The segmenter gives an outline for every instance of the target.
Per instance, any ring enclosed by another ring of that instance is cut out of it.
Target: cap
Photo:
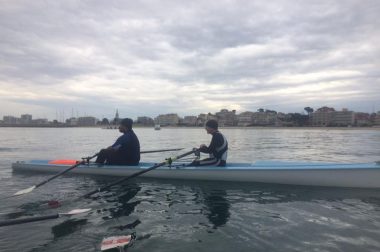
[[[133,120],[129,118],[124,118],[126,119],[123,119],[120,121],[120,125],[122,125],[129,129],[131,129],[133,124]]]
[[[217,130],[218,128],[218,122],[215,120],[212,119],[206,122],[206,127],[207,127]]]

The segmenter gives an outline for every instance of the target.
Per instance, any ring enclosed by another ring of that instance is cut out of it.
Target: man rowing
[[[210,120],[206,122],[205,127],[207,134],[211,134],[212,138],[208,147],[204,144],[200,145],[199,151],[205,153],[209,153],[209,158],[193,161],[189,166],[225,166],[226,164],[228,147],[228,143],[224,135],[218,131],[218,122],[215,120]]]
[[[129,118],[126,118],[120,121],[119,130],[123,135],[119,137],[113,145],[105,149],[102,149],[99,153],[96,161],[95,162],[100,164],[123,165],[138,165],[140,160],[140,146],[138,138],[132,129],[133,120]]]

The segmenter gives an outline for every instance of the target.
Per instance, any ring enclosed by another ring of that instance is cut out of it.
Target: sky
[[[287,113],[303,113],[305,107],[317,108],[324,106],[370,113],[380,111],[380,0],[303,0],[191,1],[140,1],[32,0],[2,0],[0,11],[0,119],[6,115],[32,114],[34,118],[63,119],[73,116],[94,116],[100,118],[113,118],[117,108],[121,117],[156,116],[160,114],[175,113],[181,116],[235,109],[238,114],[245,111],[256,111],[261,108]]]

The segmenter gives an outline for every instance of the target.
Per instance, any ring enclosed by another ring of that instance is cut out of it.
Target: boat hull
[[[199,180],[229,181],[240,182],[253,182],[283,184],[295,185],[318,186],[348,187],[365,188],[380,188],[380,165],[376,163],[346,164],[313,163],[291,162],[281,162],[264,161],[253,163],[234,163],[230,164],[226,167],[160,167],[141,175],[141,177],[170,179]],[[154,165],[153,163],[142,163],[138,166],[113,166],[109,165],[99,166],[97,164],[81,165],[70,171],[70,173],[77,174],[84,174],[108,176],[128,176]],[[69,165],[50,165],[48,160],[35,160],[33,161],[12,163],[13,172],[25,171],[30,172],[44,172],[57,173],[71,166]]]

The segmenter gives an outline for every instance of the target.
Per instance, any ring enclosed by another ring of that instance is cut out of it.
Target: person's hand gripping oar
[[[175,157],[166,159],[165,161],[157,164],[151,167],[135,173],[127,177],[118,180],[110,184],[103,187],[90,192],[77,199],[78,200],[84,197],[87,197],[98,192],[100,192],[125,181],[162,166],[170,164],[174,161],[189,155],[198,151],[198,149],[193,149],[193,150],[177,156]],[[58,218],[62,216],[68,216],[82,213],[90,211],[92,209],[75,209],[65,213],[58,213],[50,215],[33,217],[17,219],[12,220],[0,221],[0,227],[25,223]]]
[[[197,152],[199,150],[197,149],[193,149],[193,150],[177,156],[176,157],[168,158],[163,162],[154,165],[154,166],[132,174],[132,175],[122,178],[112,183],[105,186],[92,191],[82,196],[81,198],[83,197],[85,198],[91,196],[91,195],[108,189],[114,186],[130,179],[138,176],[165,165],[169,165],[174,161],[189,155]]]
[[[77,163],[64,170],[53,176],[37,184],[25,189],[23,189],[13,194],[13,195],[2,198],[3,199],[9,198],[21,195],[27,194],[31,192],[35,189],[62,175],[79,166],[83,164],[88,164],[91,159],[95,158],[95,157],[99,154],[97,153],[90,157],[82,158],[82,161],[77,161]],[[171,149],[165,149],[153,150],[143,151],[139,152],[142,154],[149,153],[163,152],[183,150],[181,149],[183,148],[175,148]]]

